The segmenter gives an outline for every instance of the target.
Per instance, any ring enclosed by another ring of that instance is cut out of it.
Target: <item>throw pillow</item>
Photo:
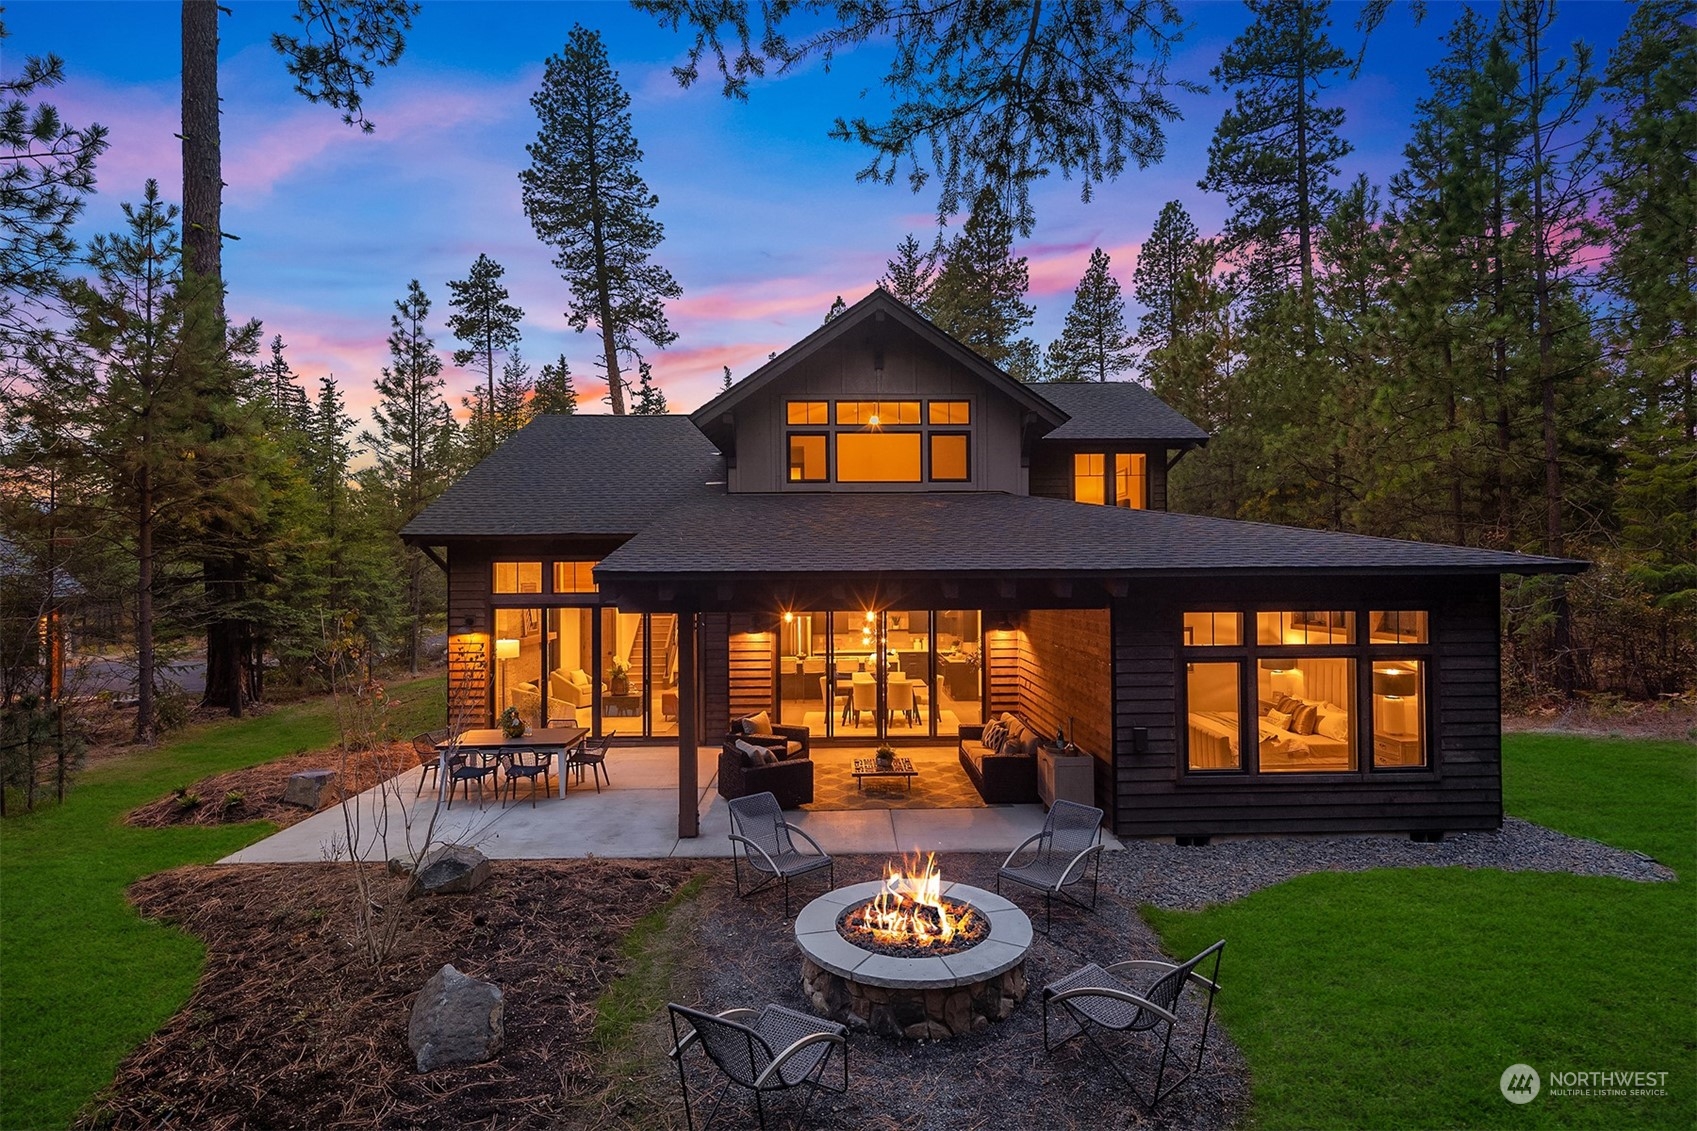
[[[751,728],[748,732],[753,735],[769,735],[773,734],[772,724],[769,713],[764,710],[746,718]]]
[[[1273,710],[1268,713],[1266,717],[1267,724],[1272,727],[1280,729],[1288,729],[1292,719],[1288,713],[1278,710]]]
[[[1034,758],[1041,743],[1041,737],[1034,731],[1028,730],[1024,732],[1023,752],[1026,756]]]
[[[1006,737],[996,751],[1003,755],[1021,755],[1025,754],[1024,744],[1018,739],[1011,737]]]
[[[584,669],[579,668],[572,671],[569,677],[573,683],[581,687],[588,688],[591,684],[590,677]]]
[[[1316,733],[1318,721],[1318,710],[1314,704],[1303,702],[1293,714],[1291,730],[1298,735],[1311,735]]]
[[[1348,741],[1348,725],[1347,718],[1340,713],[1320,715],[1316,731],[1321,736],[1339,741]]]
[[[984,746],[991,749],[998,749],[1002,741],[1006,738],[1007,732],[1005,725],[997,721],[984,726],[981,741]]]
[[[761,747],[742,739],[737,739],[734,744],[735,748],[743,754],[745,762],[749,767],[757,767],[763,765],[765,761],[765,757],[769,752]]]
[[[1287,693],[1281,693],[1275,697],[1273,708],[1286,714],[1294,715],[1297,708],[1302,702],[1302,700]]]

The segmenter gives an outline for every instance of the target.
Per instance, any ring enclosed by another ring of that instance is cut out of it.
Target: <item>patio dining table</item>
[[[564,771],[567,751],[581,743],[589,734],[587,727],[534,728],[519,738],[509,737],[499,728],[469,729],[460,733],[456,745],[461,752],[477,755],[486,760],[496,758],[504,752],[523,751],[554,756],[559,796],[563,798],[567,792],[567,775]],[[437,744],[437,751],[445,758],[451,744],[446,742]]]

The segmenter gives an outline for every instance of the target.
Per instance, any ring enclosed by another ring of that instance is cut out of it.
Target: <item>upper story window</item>
[[[555,561],[553,565],[554,593],[593,593],[597,591],[592,572],[595,562],[591,561]]]
[[[1145,509],[1147,505],[1147,457],[1142,453],[1078,453],[1074,455],[1074,501],[1100,505],[1112,505],[1133,509]]]
[[[541,561],[497,561],[492,564],[492,594],[541,593],[542,565]]]
[[[842,400],[834,401],[786,401],[786,480],[793,484],[829,483],[862,484],[891,483],[968,483],[972,482],[971,429],[973,412],[970,400]]]

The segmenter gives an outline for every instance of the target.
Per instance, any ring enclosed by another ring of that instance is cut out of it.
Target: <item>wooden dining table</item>
[[[558,795],[563,798],[567,792],[566,753],[583,742],[590,732],[585,727],[572,726],[568,727],[534,728],[521,737],[509,737],[499,728],[469,729],[460,733],[456,743],[440,742],[436,748],[444,759],[452,746],[469,755],[474,754],[486,760],[496,758],[504,752],[521,751],[553,755],[556,759],[554,769],[558,782]],[[439,777],[446,779],[445,764]]]

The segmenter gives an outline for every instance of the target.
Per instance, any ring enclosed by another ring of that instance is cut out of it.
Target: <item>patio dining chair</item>
[[[713,1014],[669,1002],[668,1009],[675,1043],[668,1054],[678,1063],[688,1129],[695,1131],[684,1055],[690,1047],[698,1044],[710,1062],[726,1079],[702,1129],[707,1129],[733,1084],[753,1091],[759,1126],[765,1128],[765,1095],[804,1086],[808,1092],[795,1121],[798,1127],[815,1095],[822,1089],[839,1095],[848,1089],[848,1047],[846,1026],[771,1004],[760,1010],[737,1008]],[[826,1069],[833,1055],[840,1050],[842,1055],[842,1086],[822,1085]]]
[[[418,787],[414,797],[420,796],[427,775],[435,782],[440,769],[441,758],[438,746],[449,739],[450,733],[446,728],[418,734],[412,740],[413,748],[421,767]]]
[[[804,831],[786,822],[776,798],[772,792],[761,792],[727,801],[730,818],[734,882],[738,897],[750,896],[776,881],[782,881],[784,896],[784,916],[790,917],[789,882],[792,877],[804,875],[823,868],[828,870],[827,890],[834,887],[834,860]],[[751,873],[751,880],[757,880],[745,892],[741,882],[741,872],[746,867]],[[801,837],[811,848],[811,853],[798,848],[791,834]]]
[[[606,755],[617,732],[613,730],[593,742],[584,742],[569,753],[562,773],[572,771],[580,784],[587,769],[591,774],[598,794],[603,780],[610,786],[610,779],[605,765]]]
[[[1028,838],[1011,852],[998,872],[996,883],[999,894],[1003,879],[1043,892],[1045,906],[1045,935],[1052,926],[1052,901],[1059,897],[1084,910],[1093,910],[1097,900],[1103,809],[1057,799],[1050,810],[1042,830]],[[1068,893],[1068,888],[1082,884],[1087,875],[1090,881],[1090,896],[1088,904]],[[1016,859],[1029,850],[1029,856],[1016,864]]]
[[[516,784],[521,778],[530,782],[530,802],[535,809],[538,777],[542,779],[544,795],[549,791],[553,756],[550,751],[531,749],[503,750],[499,760],[504,772],[503,790],[511,795],[516,805]]]
[[[1103,967],[1092,963],[1044,987],[1042,994],[1042,1016],[1045,1053],[1050,1053],[1082,1034],[1149,1112],[1200,1069],[1207,1042],[1214,998],[1218,991],[1218,971],[1225,942],[1222,938],[1183,964],[1151,960],[1130,960]],[[1131,1034],[1146,1033],[1159,1038],[1161,1051],[1152,1086],[1147,1097],[1097,1033],[1103,1031]],[[1163,1088],[1168,1061],[1174,1057],[1173,1035],[1187,1019],[1184,991],[1187,982],[1196,985],[1206,995],[1194,1062],[1177,1055],[1183,1074]],[[1077,1029],[1058,1041],[1050,1042],[1050,1010],[1067,1013]],[[1198,972],[1210,957],[1213,963],[1207,977]]]
[[[484,780],[493,777],[499,768],[497,762],[486,761],[477,755],[467,755],[463,750],[450,755],[448,762],[449,782],[447,793],[447,807],[450,811],[455,788],[463,786],[465,797],[469,803],[471,783],[477,784],[479,808],[483,806]]]

